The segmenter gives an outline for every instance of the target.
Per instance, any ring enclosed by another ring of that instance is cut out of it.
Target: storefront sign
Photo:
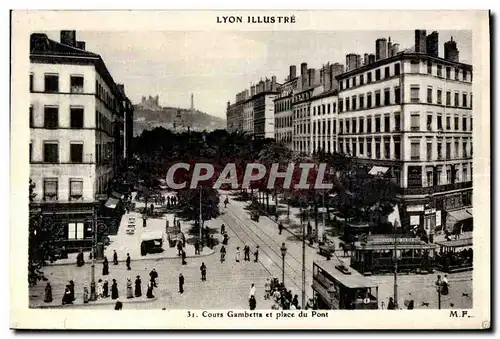
[[[439,210],[437,211],[436,212],[436,225],[437,227],[441,226],[441,219],[442,219],[441,215],[441,211]]]
[[[422,187],[422,167],[420,166],[408,166],[408,187]]]
[[[412,226],[416,226],[414,225],[419,226],[420,224],[420,216],[418,215],[412,215],[414,216],[410,216],[410,225]]]
[[[409,205],[411,206],[407,206],[407,212],[423,212],[424,210],[424,205]]]
[[[429,209],[425,210],[425,215],[434,214],[436,213],[436,209]]]

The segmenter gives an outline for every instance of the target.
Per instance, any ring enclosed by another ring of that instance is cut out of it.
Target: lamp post
[[[280,249],[281,250],[282,258],[282,280],[284,286],[285,272],[285,258],[287,250],[285,243],[282,243],[282,245]]]
[[[442,284],[441,277],[439,274],[437,277],[436,285],[436,289],[438,296],[438,309],[441,309],[441,288]]]
[[[97,212],[96,208],[94,208],[92,224],[93,229],[92,240],[92,254],[91,275],[90,296],[89,300],[92,301],[96,301],[97,299],[96,291],[95,274],[95,260],[97,252],[96,250],[97,242],[97,234],[98,230],[97,221]]]
[[[397,274],[398,267],[397,246],[397,235],[396,231],[397,225],[397,221],[395,221],[394,224],[394,297],[395,309],[398,309],[398,293]]]

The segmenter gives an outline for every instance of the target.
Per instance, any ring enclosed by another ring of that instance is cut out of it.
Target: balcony
[[[442,185],[429,187],[416,187],[402,188],[398,188],[398,194],[405,195],[428,195],[443,192],[461,189],[472,188],[472,180],[467,182],[463,182],[451,184]]]

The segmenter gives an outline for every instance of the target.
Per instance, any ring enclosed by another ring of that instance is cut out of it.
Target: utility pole
[[[97,299],[96,293],[95,274],[95,258],[97,253],[96,249],[97,241],[97,232],[98,228],[97,223],[97,214],[96,207],[94,207],[93,218],[92,223],[93,227],[92,246],[92,254],[91,275],[90,298],[90,301],[96,301]]]
[[[202,230],[202,188],[200,185],[199,200],[199,229],[200,243],[201,247],[200,251],[203,251],[203,240],[202,235],[203,237]]]
[[[394,224],[394,297],[395,309],[398,309],[398,294],[397,275],[398,266],[397,262],[398,258],[397,257],[397,251],[396,222]]]
[[[306,303],[305,287],[306,285],[305,278],[306,280],[305,265],[305,238],[306,234],[305,231],[305,219],[302,225],[302,308],[304,308]]]

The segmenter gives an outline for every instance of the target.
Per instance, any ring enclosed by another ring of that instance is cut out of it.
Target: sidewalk
[[[125,262],[127,253],[130,254],[132,261],[156,259],[163,259],[178,258],[178,252],[176,248],[169,247],[166,231],[166,221],[168,218],[170,226],[173,226],[174,217],[174,213],[168,213],[160,218],[148,218],[146,222],[147,227],[143,227],[143,223],[142,214],[132,211],[129,213],[125,213],[121,220],[117,235],[110,236],[110,245],[105,248],[104,254],[111,263],[113,259],[113,251],[116,250],[119,262]],[[141,256],[140,249],[141,241],[141,237],[144,232],[163,232],[163,242],[162,247],[164,251],[161,253],[148,254],[145,256]],[[184,249],[187,258],[207,256],[213,254],[214,250],[204,247],[200,255],[195,255],[194,245],[189,243],[189,230],[192,226],[192,224],[182,220],[178,219],[181,223],[181,232],[185,233],[186,241],[186,245]],[[53,263],[46,266],[63,265],[76,265],[76,261],[77,253],[69,253],[67,259],[60,259]],[[135,234],[126,234],[129,221],[129,217],[135,217]],[[144,202],[136,202],[136,208],[140,209],[144,208]],[[89,251],[85,255],[86,264],[92,261],[89,258]],[[204,222],[206,226],[210,227],[214,220]],[[173,196],[173,193],[168,193],[164,196]],[[135,198],[135,192],[131,197]],[[155,205],[155,207],[160,207],[160,205]],[[101,260],[96,262],[103,262]]]
[[[62,294],[59,299],[55,298],[54,297],[52,303],[45,303],[41,295],[39,299],[32,301],[30,299],[30,308],[50,309],[69,308],[73,308],[76,306],[84,306],[105,305],[112,305],[114,306],[117,301],[121,301],[123,305],[129,304],[146,303],[155,301],[158,298],[148,298],[144,295],[138,298],[119,298],[115,300],[111,299],[111,297],[96,300],[96,301],[85,303],[83,303],[83,295],[75,294],[75,301],[73,301],[73,304],[67,304],[63,305],[61,304]]]

